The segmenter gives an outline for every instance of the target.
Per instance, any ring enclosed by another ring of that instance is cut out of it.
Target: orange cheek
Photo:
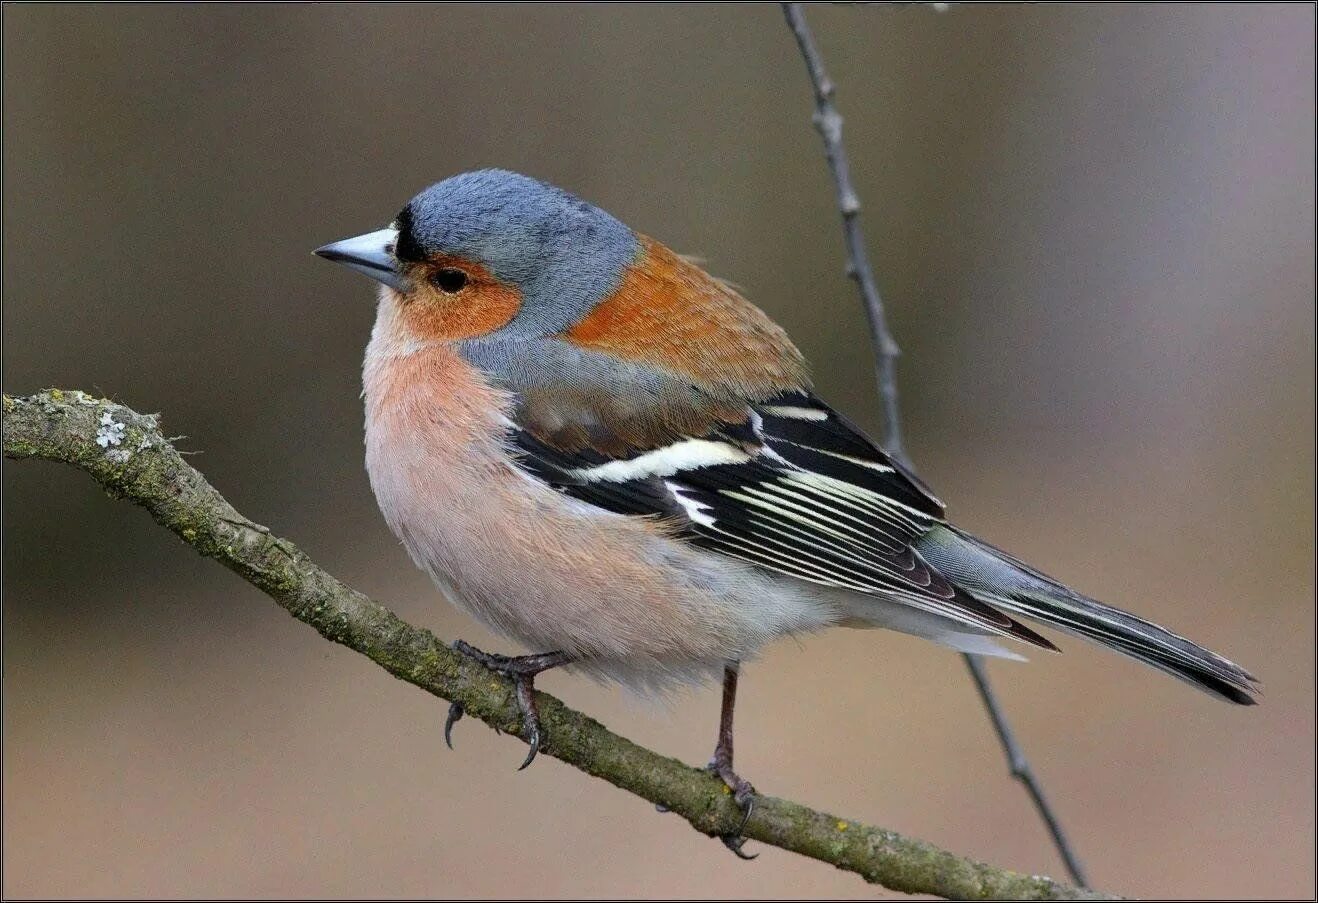
[[[447,294],[425,282],[405,299],[401,314],[408,331],[417,338],[450,341],[484,336],[505,326],[517,315],[522,303],[521,293],[516,288],[499,283],[483,272],[472,272],[473,268],[467,267],[474,280],[461,292]]]

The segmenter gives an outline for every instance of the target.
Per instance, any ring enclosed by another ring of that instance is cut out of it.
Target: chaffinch
[[[502,658],[461,647],[515,681],[532,761],[541,738],[531,681],[544,668],[559,666],[653,691],[723,675],[724,705],[712,767],[748,809],[754,791],[733,770],[732,721],[739,663],[779,636],[833,626],[877,626],[919,636],[963,652],[1019,658],[1001,639],[1054,651],[1053,643],[1016,619],[1028,619],[1098,642],[1233,703],[1253,704],[1256,679],[1241,667],[1155,624],[1084,596],[945,521],[943,504],[924,483],[813,393],[804,358],[780,327],[726,283],[592,205],[538,180],[506,171],[486,170],[453,176],[416,195],[388,228],[325,246],[316,252],[383,283],[364,366],[367,470],[389,528],[455,604],[538,655]]]

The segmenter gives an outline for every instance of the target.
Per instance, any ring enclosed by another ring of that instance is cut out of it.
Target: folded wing
[[[612,512],[635,516],[662,516],[677,525],[677,536],[709,550],[799,579],[897,601],[995,634],[1008,635],[1045,648],[1056,648],[1032,630],[956,586],[922,557],[912,544],[942,521],[943,505],[923,484],[807,391],[793,390],[744,407],[739,422],[725,415],[716,427],[699,436],[682,436],[652,448],[629,448],[620,454],[616,443],[566,449],[537,434],[533,423],[516,423],[512,435],[528,471],[568,495]]]

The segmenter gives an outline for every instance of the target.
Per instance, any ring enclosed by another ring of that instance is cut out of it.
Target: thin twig
[[[460,703],[466,713],[506,733],[523,736],[512,684],[323,571],[302,550],[240,514],[163,438],[156,421],[123,406],[76,391],[52,390],[24,398],[3,396],[3,451],[6,458],[56,460],[85,470],[111,494],[144,507],[160,523],[206,557],[213,558],[273,598],[282,608],[326,637],[366,656],[390,673],[443,699]],[[757,796],[753,815],[742,827],[746,837],[837,866],[894,890],[962,899],[1117,899],[1036,876],[1024,875],[956,856],[924,842],[771,797]],[[676,813],[709,837],[725,836],[742,823],[743,815],[719,777],[636,745],[545,693],[536,697],[546,735],[540,751]]]
[[[967,654],[964,658],[1001,742],[1011,775],[1023,783],[1041,816],[1074,883],[1081,887],[1089,886],[1083,867],[1073,850],[1066,835],[1012,730],[989,682],[984,662],[979,656]]]
[[[842,139],[842,119],[833,102],[835,86],[827,74],[800,3],[782,3],[786,20],[796,39],[807,68],[815,96],[814,122],[823,140],[826,157],[834,179],[847,252],[847,273],[857,284],[869,324],[874,349],[878,389],[882,402],[884,426],[883,446],[887,453],[908,468],[912,467],[903,444],[895,369],[899,350],[888,329],[882,301],[869,264],[859,220],[861,205],[851,181],[849,167]],[[1012,776],[1024,783],[1074,882],[1082,887],[1088,886],[1083,869],[1027,760],[989,683],[986,667],[979,657],[968,653],[964,657],[1002,745]]]

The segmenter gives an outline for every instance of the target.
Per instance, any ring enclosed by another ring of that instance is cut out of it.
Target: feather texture
[[[1054,645],[1012,617],[1017,615],[1095,641],[1231,702],[1252,705],[1257,690],[1255,678],[1239,666],[1162,627],[1079,594],[1017,560],[945,523],[943,503],[921,482],[806,390],[792,390],[747,406],[745,421],[617,460],[597,450],[573,454],[552,449],[516,427],[513,434],[527,466],[549,484],[578,499],[620,514],[660,516],[678,525],[677,535],[696,546],[794,578],[894,602],[992,634],[1009,636],[1052,650]]]
[[[1232,703],[1254,705],[1257,679],[1242,667],[1156,624],[1082,595],[996,548],[949,526],[938,526],[918,541],[919,549],[945,573],[976,596],[1012,612],[1096,642],[1174,676]]]
[[[1252,702],[1256,682],[1244,669],[1159,626],[1085,597],[946,523],[943,504],[922,482],[811,393],[804,360],[782,329],[729,285],[589,204],[542,182],[505,171],[488,170],[452,177],[422,192],[398,216],[388,244],[327,252],[385,283],[364,371],[369,472],[383,513],[415,559],[473,613],[534,649],[566,649],[605,673],[654,684],[656,675],[712,674],[778,636],[837,624],[886,626],[970,652],[1007,653],[994,639],[1006,635],[1051,650],[1053,644],[1016,620],[1019,615],[1097,641],[1236,703]],[[462,282],[429,284],[448,269],[461,269]]]
[[[598,448],[574,453],[553,446],[513,423],[513,434],[525,467],[542,480],[574,498],[619,514],[658,516],[676,526],[676,534],[696,546],[801,580],[899,602],[989,633],[1010,636],[1047,649],[1056,648],[1042,636],[956,586],[923,559],[912,543],[941,521],[942,504],[884,454],[808,392],[793,389],[746,408],[743,422],[618,458]]]

